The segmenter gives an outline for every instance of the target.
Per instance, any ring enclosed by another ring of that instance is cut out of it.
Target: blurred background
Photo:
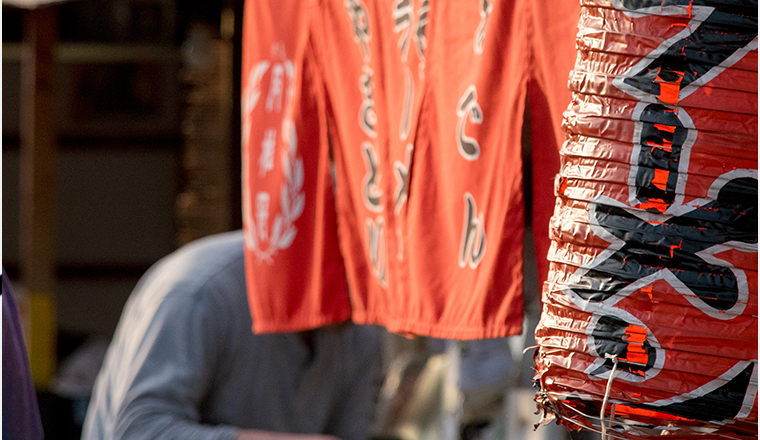
[[[125,302],[141,275],[158,259],[196,238],[241,227],[240,184],[239,85],[242,0],[78,0],[30,10],[2,3],[2,264],[15,289],[47,439],[78,439],[92,386]],[[436,439],[440,438],[558,440],[572,436],[554,424],[533,432],[538,419],[533,401],[531,349],[524,355],[524,348],[534,345],[532,334],[540,312],[539,289],[534,267],[526,267],[527,336],[469,344],[420,338],[413,340],[386,334],[384,367],[387,375],[380,394],[373,431],[376,439]],[[530,188],[530,162],[525,164],[527,198]],[[532,239],[526,234],[526,253],[532,253]],[[573,439],[589,438],[575,432]]]
[[[75,438],[87,402],[82,402],[129,293],[149,266],[181,245],[196,238],[241,227],[240,203],[239,124],[239,62],[242,1],[154,0],[80,0],[29,10],[4,3],[2,10],[2,262],[16,293],[43,417],[50,438]],[[52,65],[46,65],[43,59],[52,46]],[[70,356],[79,349],[79,360]]]

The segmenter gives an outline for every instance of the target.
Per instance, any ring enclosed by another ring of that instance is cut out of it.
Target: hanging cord
[[[618,360],[617,355],[612,355],[606,352],[605,358],[613,360],[613,367],[610,373],[603,401],[600,415],[601,429],[601,436],[602,440],[607,440],[607,428],[604,419],[605,410],[609,397],[613,380],[617,370]],[[612,404],[610,426],[614,418],[614,404]]]

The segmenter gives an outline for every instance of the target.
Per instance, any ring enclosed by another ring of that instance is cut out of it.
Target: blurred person
[[[20,324],[17,306],[14,300],[11,286],[3,268],[2,273],[2,422],[2,439],[7,440],[38,440],[43,438],[43,432],[40,414],[34,387],[32,382],[28,360]]]
[[[244,247],[242,230],[196,240],[156,263],[141,279],[127,303],[97,379],[83,429],[83,439],[193,439],[286,440],[366,439],[380,366],[380,336],[374,327],[345,324],[296,333],[254,335],[247,302],[244,269]]]

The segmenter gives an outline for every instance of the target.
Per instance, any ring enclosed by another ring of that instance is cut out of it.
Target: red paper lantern
[[[758,233],[757,2],[692,0],[583,0],[577,43],[578,58],[568,84],[574,96],[563,121],[567,139],[561,152],[562,170],[556,182],[557,202],[551,224],[550,273],[543,292],[543,313],[536,331],[537,402],[548,420],[555,416],[568,427],[596,430],[615,438],[701,438],[734,439],[757,438],[757,239]]]

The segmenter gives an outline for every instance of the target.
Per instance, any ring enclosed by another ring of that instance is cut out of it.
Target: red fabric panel
[[[243,78],[261,60],[268,60],[275,42],[285,41],[285,58],[295,60],[297,155],[305,165],[305,211],[286,226],[298,229],[293,241],[268,259],[257,258],[257,249],[268,246],[275,224],[268,233],[254,231],[255,218],[246,223],[247,236],[261,239],[249,242],[249,295],[257,331],[283,331],[311,326],[335,315],[345,320],[347,303],[354,322],[380,324],[395,332],[466,340],[519,334],[522,324],[522,238],[524,223],[520,137],[529,78],[534,78],[547,100],[536,104],[535,150],[537,232],[541,259],[548,248],[547,230],[553,178],[558,169],[557,150],[561,105],[566,105],[566,85],[579,6],[574,1],[559,2],[549,11],[539,11],[531,1],[481,2],[328,0],[308,3],[276,2],[249,0],[246,7]],[[287,145],[279,143],[273,169],[260,179],[250,172],[245,182],[247,206],[255,207],[259,193],[272,193],[266,217],[274,220],[285,205],[275,203],[277,193],[297,194],[301,187],[288,184],[287,173],[278,162]],[[330,231],[332,216],[327,167],[328,151],[335,163],[337,237]],[[244,145],[244,161],[251,170],[266,145],[258,140]],[[266,135],[268,113],[256,106],[251,128],[259,140]],[[341,273],[345,264],[348,294],[328,275]],[[548,20],[558,24],[550,29],[535,26]],[[547,40],[536,36],[545,31]]]
[[[337,245],[337,227],[330,167],[327,133],[323,128],[326,120],[321,75],[317,68],[309,41],[308,22],[315,5],[298,1],[270,3],[264,2],[247,2],[244,21],[245,41],[243,56],[242,104],[243,174],[243,222],[245,231],[247,280],[255,332],[290,331],[316,327],[349,319],[351,314],[342,256]],[[292,26],[281,27],[282,22]]]

